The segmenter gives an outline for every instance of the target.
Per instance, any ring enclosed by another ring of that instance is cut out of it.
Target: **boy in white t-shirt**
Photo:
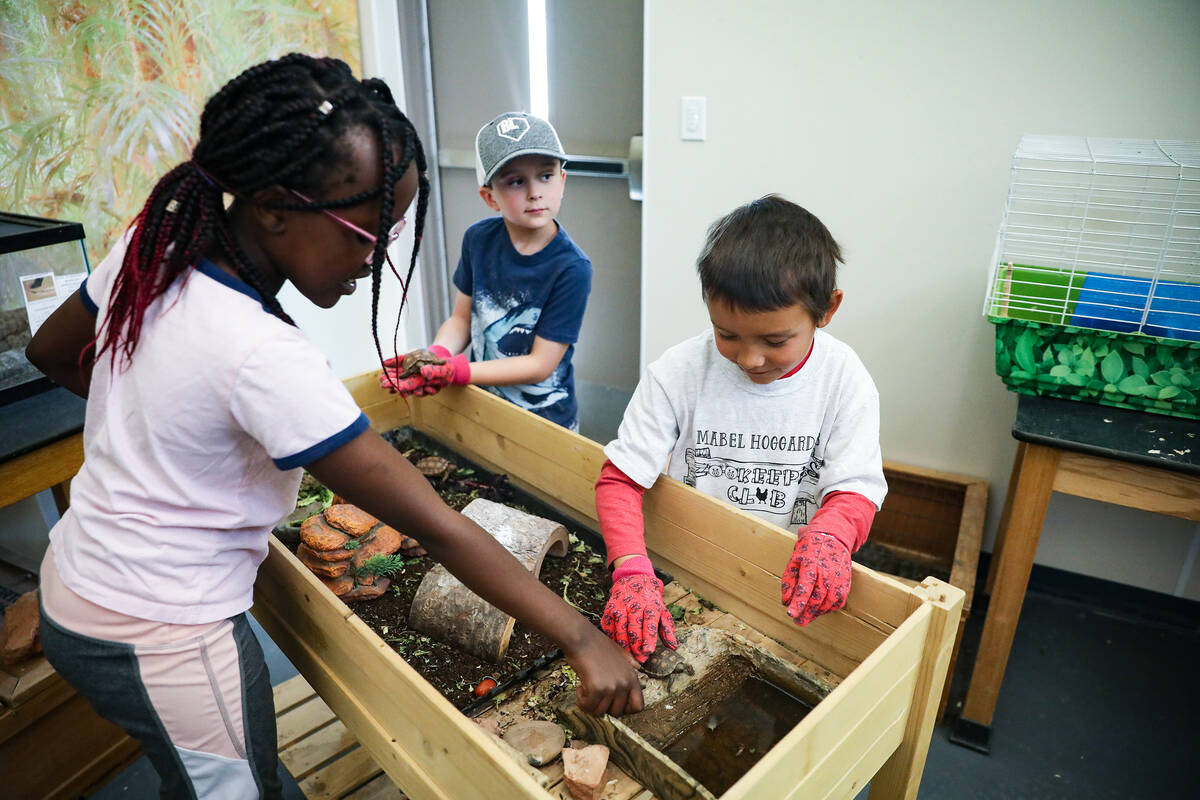
[[[879,441],[879,401],[873,381],[852,349],[823,331],[843,300],[836,286],[836,266],[843,259],[838,244],[814,214],[773,194],[738,208],[711,227],[697,268],[713,328],[672,348],[650,366],[633,394],[596,486],[597,511],[613,574],[613,587],[601,623],[606,633],[642,663],[655,650],[659,636],[672,648],[676,645],[673,623],[645,549],[641,497],[665,469],[668,475],[798,534],[796,546],[781,578],[782,604],[800,625],[842,606],[850,589],[850,555],[865,542],[873,517],[886,495]]]

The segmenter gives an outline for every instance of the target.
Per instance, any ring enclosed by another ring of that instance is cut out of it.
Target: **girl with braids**
[[[26,351],[30,360],[60,384],[87,398],[83,466],[72,484],[71,507],[54,528],[41,574],[42,642],[52,665],[104,715],[138,738],[163,781],[163,797],[280,797],[272,696],[263,658],[245,615],[270,528],[293,507],[303,467],[348,500],[413,537],[475,592],[559,644],[581,678],[580,705],[595,714],[641,710],[642,699],[631,659],[524,568],[486,532],[446,506],[413,466],[377,435],[322,356],[294,325],[275,297],[286,280],[319,307],[331,307],[362,278],[372,276],[372,333],[382,362],[376,322],[382,265],[415,196],[416,241],[406,275],[412,276],[428,198],[424,154],[415,132],[381,80],[357,80],[343,62],[295,54],[252,67],[224,86],[205,106],[193,155],[161,178],[123,240],[39,330]]]

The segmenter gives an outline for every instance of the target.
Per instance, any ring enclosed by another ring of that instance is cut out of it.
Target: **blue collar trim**
[[[224,285],[251,298],[260,304],[265,311],[269,311],[263,302],[262,298],[258,291],[240,279],[226,272],[209,260],[202,257],[196,262],[196,270]]]

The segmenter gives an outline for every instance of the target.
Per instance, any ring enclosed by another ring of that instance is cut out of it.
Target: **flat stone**
[[[306,545],[302,544],[297,548],[296,554],[300,561],[317,575],[331,578],[335,578],[346,574],[350,565],[349,561],[328,562],[318,558]]]
[[[352,563],[355,570],[362,566],[370,557],[377,555],[391,555],[398,551],[402,543],[402,535],[390,526],[382,525],[373,532],[360,538],[360,546],[353,551]]]
[[[473,718],[475,723],[488,732],[498,736],[500,735],[500,727],[498,721],[493,718]]]
[[[334,578],[330,578],[319,575],[316,577],[335,595],[340,597],[354,589],[355,583],[354,578],[349,575],[344,575]]]
[[[564,766],[564,782],[574,800],[598,800],[606,785],[607,766],[609,758],[609,749],[606,745],[595,744],[579,749],[569,748],[562,751]]]
[[[320,513],[309,518],[302,523],[300,529],[300,540],[313,551],[321,551],[342,549],[350,538],[347,534],[330,526]]]
[[[566,735],[561,726],[554,722],[535,720],[516,723],[503,734],[503,740],[525,755],[532,766],[541,767],[555,760],[562,751],[566,740]]]
[[[378,519],[355,506],[348,504],[331,505],[323,514],[327,522],[334,527],[352,536],[360,536],[366,533],[379,523]]]
[[[339,597],[344,601],[356,601],[373,599],[381,595],[386,592],[390,585],[390,578],[382,577],[375,580],[372,575],[372,583],[368,584],[360,581],[354,588]]]
[[[33,590],[22,595],[7,608],[4,615],[2,630],[0,630],[0,661],[8,665],[15,665],[42,652],[38,634],[39,614],[37,591]]]

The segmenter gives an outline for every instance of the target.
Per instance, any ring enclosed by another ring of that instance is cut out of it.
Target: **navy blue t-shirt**
[[[572,368],[573,343],[577,341],[590,289],[592,267],[587,255],[573,242],[560,224],[555,238],[536,254],[525,256],[515,250],[501,216],[474,223],[464,234],[460,261],[452,279],[458,290],[472,297],[471,330],[471,361],[483,361],[530,354],[535,336],[569,345],[560,363],[548,378],[535,384],[484,387],[489,391],[558,424],[573,429],[577,423],[577,407]]]

